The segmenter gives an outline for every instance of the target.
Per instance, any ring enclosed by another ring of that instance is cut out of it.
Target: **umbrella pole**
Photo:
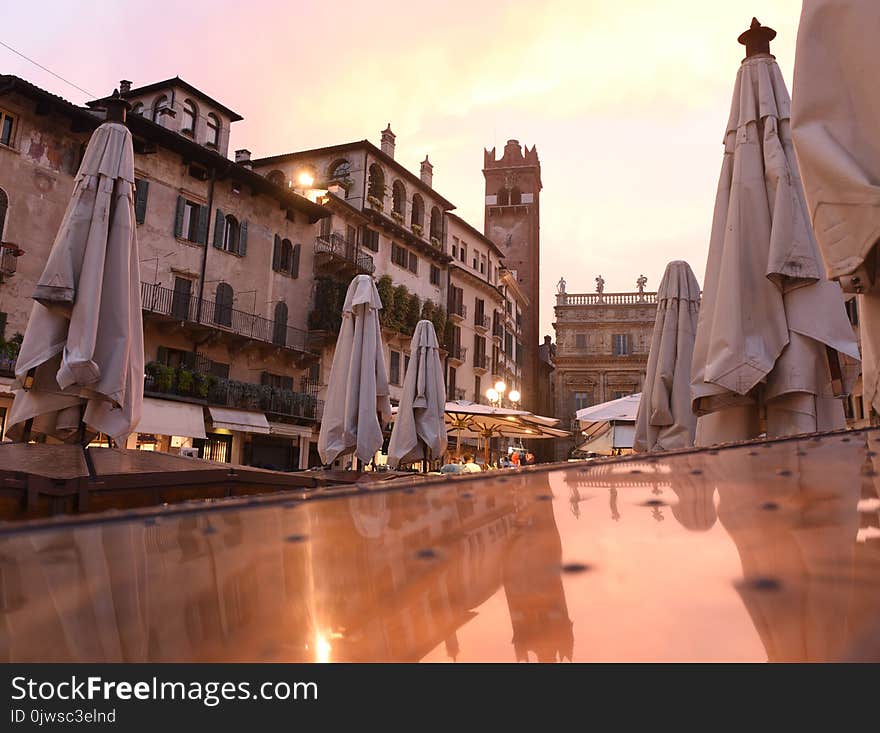
[[[86,425],[84,419],[81,418],[79,428],[79,442],[81,446],[89,475],[89,480],[94,482],[97,478],[97,475],[86,437]]]
[[[484,438],[484,464],[487,471],[489,467],[490,441],[491,439],[487,434]]]

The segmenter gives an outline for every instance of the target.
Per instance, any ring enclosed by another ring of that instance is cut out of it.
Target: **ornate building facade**
[[[555,416],[562,420],[562,425],[576,430],[575,415],[578,409],[639,392],[643,384],[656,312],[656,292],[644,292],[644,279],[640,278],[638,292],[604,293],[604,282],[600,276],[597,280],[597,292],[585,294],[566,293],[564,281],[560,281],[556,298],[554,329],[556,333],[555,369],[553,373],[555,400]],[[559,441],[556,458],[564,459],[575,443],[574,437],[569,442]]]

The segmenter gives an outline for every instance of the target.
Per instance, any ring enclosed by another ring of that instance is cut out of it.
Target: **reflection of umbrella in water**
[[[456,431],[456,451],[460,452],[462,437],[475,437],[484,439],[484,458],[487,465],[489,461],[489,441],[494,438],[548,439],[568,436],[569,432],[553,427],[560,422],[556,419],[534,415],[526,411],[503,408],[497,408],[465,401],[446,402],[445,418],[448,429]]]
[[[122,446],[139,421],[143,397],[143,332],[140,297],[138,251],[133,202],[134,164],[132,137],[124,122],[128,103],[115,97],[107,101],[107,119],[92,135],[76,177],[73,193],[34,294],[35,300],[16,365],[16,394],[9,420],[9,437],[27,441],[32,436],[50,436],[65,442],[84,442],[99,432],[106,433]]]

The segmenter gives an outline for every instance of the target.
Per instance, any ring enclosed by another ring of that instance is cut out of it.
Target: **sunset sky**
[[[800,0],[757,0],[750,4],[679,0],[603,0],[483,3],[477,0],[441,2],[282,2],[278,0],[111,2],[62,2],[12,3],[5,9],[0,39],[96,96],[107,94],[124,77],[139,85],[178,75],[244,116],[233,128],[230,150],[244,146],[260,156],[366,138],[379,145],[379,131],[390,121],[397,136],[397,159],[415,172],[427,152],[434,164],[434,187],[458,206],[458,213],[482,230],[483,218],[482,151],[512,138],[537,147],[543,169],[541,331],[551,333],[555,284],[564,273],[570,292],[592,291],[599,273],[606,279],[606,292],[635,289],[635,279],[644,272],[654,290],[669,259],[686,259],[702,281],[724,132],[734,79],[745,49],[735,41],[754,15],[780,33],[772,46],[790,88]],[[79,104],[88,96],[0,47],[0,71],[22,76]]]

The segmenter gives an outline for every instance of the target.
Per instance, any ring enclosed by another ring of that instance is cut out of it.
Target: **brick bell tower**
[[[540,261],[539,216],[539,202],[541,187],[541,170],[536,147],[521,146],[517,140],[507,140],[501,159],[496,159],[496,149],[484,150],[485,206],[484,232],[505,254],[504,261],[507,269],[516,270],[518,283],[529,300],[529,305],[523,314],[522,341],[524,347],[523,366],[523,404],[526,409],[537,409],[540,391],[538,358],[540,311],[539,284]]]

